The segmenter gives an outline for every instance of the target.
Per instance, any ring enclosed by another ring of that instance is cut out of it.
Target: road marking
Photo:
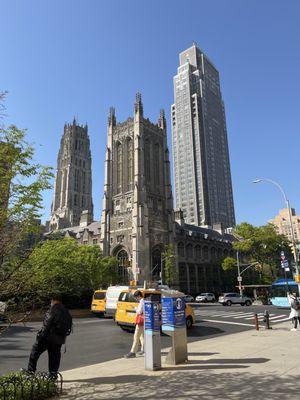
[[[254,315],[253,312],[248,312],[250,313],[246,313],[239,316],[233,316],[234,319],[235,317],[235,319],[248,317],[252,315],[253,316]]]
[[[275,323],[282,322],[290,320],[289,316],[288,318],[280,319],[281,320],[272,321]]]
[[[242,323],[226,321],[214,320],[210,320],[204,319],[201,321],[205,322],[209,322],[225,324],[230,324],[234,325],[245,326],[253,327],[256,325],[252,324]],[[201,326],[201,324],[197,324],[197,323],[193,325]]]
[[[285,313],[284,315],[279,315],[269,318],[270,320],[274,320],[279,318],[286,317]]]

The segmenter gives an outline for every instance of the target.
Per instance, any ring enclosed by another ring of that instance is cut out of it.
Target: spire
[[[113,126],[117,125],[116,124],[115,108],[114,107],[110,107],[109,111],[108,124]]]
[[[76,126],[76,119],[74,115],[73,122],[73,126]]]
[[[136,94],[135,111],[135,113],[139,113],[138,112],[142,115],[143,115],[143,107],[141,95],[138,91]]]
[[[165,112],[163,108],[162,110],[161,108],[160,113],[158,121],[158,126],[162,129],[166,129],[166,125]]]

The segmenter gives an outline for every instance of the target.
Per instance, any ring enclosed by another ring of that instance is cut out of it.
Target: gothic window
[[[161,261],[162,263],[161,255],[161,251],[159,248],[155,248],[152,252],[152,278],[154,281],[160,279],[161,267]]]
[[[189,244],[186,246],[186,250],[187,258],[193,258],[193,248],[192,244]]]
[[[209,258],[209,251],[207,246],[204,246],[203,249],[203,256],[204,260],[208,260]]]
[[[150,173],[150,144],[148,140],[146,140],[145,145],[145,174],[146,182],[149,183],[150,183],[150,178],[151,180]]]
[[[133,141],[134,140],[130,139],[127,141],[128,159],[128,166],[127,170],[128,176],[128,180],[127,187],[128,185],[128,190],[132,190],[133,186]]]
[[[159,144],[157,143],[154,148],[154,182],[155,186],[159,186],[160,181],[159,176],[159,169],[160,153]]]
[[[196,245],[195,248],[195,256],[198,261],[201,257],[201,247],[198,245]]]
[[[184,244],[182,243],[178,243],[178,255],[182,257],[184,257]]]
[[[130,265],[127,252],[123,249],[119,251],[117,255],[118,265],[118,272],[120,283],[128,283],[129,279],[128,273],[127,269]]]
[[[117,193],[121,192],[122,188],[122,150],[121,143],[118,142],[117,145],[116,149],[117,169]]]

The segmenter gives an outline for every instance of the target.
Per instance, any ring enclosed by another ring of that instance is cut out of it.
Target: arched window
[[[208,260],[209,258],[209,253],[208,246],[204,246],[203,249],[203,256],[204,260]]]
[[[211,251],[211,260],[214,261],[216,260],[216,249],[213,247],[212,246],[210,253]]]
[[[128,190],[132,190],[133,188],[133,178],[134,180],[133,173],[134,167],[133,162],[134,164],[133,144],[133,140],[132,139],[128,139],[127,144],[128,157],[127,176],[128,181],[127,182],[127,188]]]
[[[121,192],[122,190],[122,150],[121,143],[118,142],[116,148],[116,155],[117,173],[117,193]]]
[[[184,257],[184,244],[180,242],[177,247],[178,247],[178,255],[182,257]]]
[[[192,257],[193,259],[193,246],[192,244],[188,244],[186,247],[186,252],[187,258],[191,259]]]
[[[145,173],[146,183],[150,183],[151,176],[150,173],[150,144],[149,140],[146,140],[145,143]]]
[[[195,247],[195,256],[197,260],[200,260],[201,258],[201,246],[197,245]]]
[[[160,279],[161,265],[162,260],[161,259],[161,251],[159,248],[155,248],[152,252],[152,278],[154,281]]]
[[[129,279],[128,272],[129,263],[128,256],[127,252],[123,249],[121,249],[117,254],[116,259],[117,257],[118,263],[118,272],[120,283],[128,283]]]
[[[159,145],[157,142],[154,147],[154,184],[156,187],[159,186],[160,182],[159,168],[160,166],[160,152]]]

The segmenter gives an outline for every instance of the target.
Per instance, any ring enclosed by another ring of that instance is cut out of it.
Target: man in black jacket
[[[28,367],[26,371],[29,373],[35,373],[38,360],[41,354],[47,350],[48,352],[49,375],[56,379],[60,363],[61,355],[61,346],[65,343],[66,337],[71,332],[72,326],[72,318],[68,310],[63,305],[59,296],[52,296],[51,303],[51,307],[45,315],[42,327],[37,334],[36,341],[33,345],[29,359]]]

